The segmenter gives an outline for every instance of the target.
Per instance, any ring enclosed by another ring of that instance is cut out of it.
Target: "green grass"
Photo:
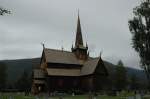
[[[77,95],[75,96],[63,96],[63,99],[89,99],[89,95]],[[11,95],[13,97],[13,99],[35,99],[35,97],[34,96],[30,96],[16,95],[12,95],[14,96]],[[126,99],[124,98],[112,96],[97,96],[97,99]],[[6,95],[2,95],[1,97],[0,95],[0,99],[9,99],[10,95]],[[52,99],[59,99],[59,97],[57,96],[53,97],[50,98]],[[44,97],[40,97],[40,99],[46,99]]]
[[[63,98],[66,99],[89,99],[89,97],[90,96],[86,95],[79,96],[81,95],[77,96],[73,96],[75,97],[69,96],[71,97],[68,96]],[[126,99],[122,97],[110,96],[97,96],[96,99]]]
[[[10,94],[12,95],[8,94],[10,95],[0,95],[0,99],[9,99],[10,96],[14,97],[11,99],[36,99],[35,96],[28,96],[20,95],[16,95]],[[63,96],[63,99],[89,99],[89,95],[80,95],[72,96],[66,95],[68,96]],[[118,97],[120,96],[106,96],[102,95],[104,96],[97,96],[96,99],[126,99],[126,98],[122,96]],[[50,99],[59,99],[59,97],[57,96],[53,97],[50,97]],[[45,97],[41,97],[38,99],[47,99]],[[142,98],[145,99],[150,99],[150,97],[146,97],[148,98]]]

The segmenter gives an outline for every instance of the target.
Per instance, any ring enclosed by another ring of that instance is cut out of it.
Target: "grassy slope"
[[[17,81],[17,79],[21,76],[24,71],[27,71],[30,76],[32,72],[33,62],[34,62],[36,61],[34,60],[39,61],[39,59],[19,59],[17,60],[4,60],[0,62],[4,62],[6,64],[7,68],[7,78],[8,76],[7,80],[8,84],[13,83],[16,81]]]

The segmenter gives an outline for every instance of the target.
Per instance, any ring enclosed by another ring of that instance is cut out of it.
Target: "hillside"
[[[28,72],[30,74],[32,73],[32,69],[34,66],[38,66],[40,62],[40,58],[34,58],[32,59],[26,59],[10,60],[1,60],[0,62],[2,62],[6,64],[7,68],[8,77],[7,82],[10,83],[8,84],[13,83],[20,77],[24,70]],[[146,76],[144,72],[143,71],[143,70],[136,69],[128,67],[125,69],[127,69],[128,77],[129,77],[133,74],[134,74],[138,77],[139,81],[145,82],[146,80]],[[115,72],[115,65],[113,65],[113,64],[106,61],[105,60],[105,64],[108,70],[110,76],[114,74],[113,73]]]
[[[1,60],[0,62],[2,62],[6,64],[7,68],[7,75],[8,73],[7,77],[8,75],[7,82],[10,83],[14,83],[21,75],[24,71],[27,71],[30,75],[32,73],[32,69],[34,65],[32,64],[38,64],[40,60],[39,58],[36,58],[32,59],[25,59],[11,60]]]

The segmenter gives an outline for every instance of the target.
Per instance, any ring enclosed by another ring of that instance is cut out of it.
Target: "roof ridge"
[[[50,50],[63,52],[72,53],[71,51],[63,50],[64,51],[57,49],[46,48],[44,49]]]

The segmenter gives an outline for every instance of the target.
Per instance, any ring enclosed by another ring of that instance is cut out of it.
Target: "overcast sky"
[[[139,58],[137,54],[132,47],[131,40],[131,34],[128,28],[128,20],[132,18],[133,14],[132,15],[133,8],[139,4],[141,0],[0,0],[0,6],[11,10],[13,14],[2,16],[0,16],[0,60],[10,59],[29,58],[40,57],[42,53],[42,49],[41,42],[44,42],[47,48],[59,49],[63,46],[65,50],[70,51],[72,44],[75,40],[75,36],[77,20],[78,8],[80,12],[81,25],[84,43],[87,41],[89,48],[91,56],[95,57],[99,56],[100,51],[102,51],[102,57],[103,59],[116,64],[119,59],[123,61],[125,65],[135,68],[139,68]]]

